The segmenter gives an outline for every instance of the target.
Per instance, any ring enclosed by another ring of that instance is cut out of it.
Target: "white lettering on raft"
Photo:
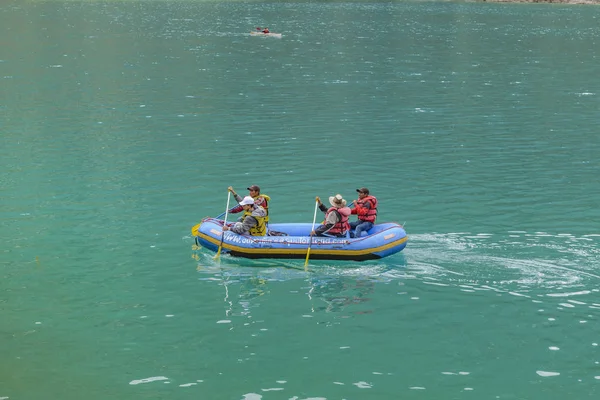
[[[275,245],[281,246],[296,245],[307,245],[311,242],[309,237],[295,237],[291,240],[290,237],[271,237],[265,240],[264,237],[256,237],[256,239],[251,239],[247,237],[233,233],[225,233],[225,240],[230,243],[237,244],[244,246],[253,246],[257,247]],[[340,245],[349,244],[346,239],[326,238],[321,239],[315,239],[312,241],[312,245],[320,246],[323,245]]]

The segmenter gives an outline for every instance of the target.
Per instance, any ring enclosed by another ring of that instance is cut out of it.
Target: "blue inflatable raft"
[[[384,223],[376,225],[360,238],[313,237],[310,252],[310,259],[337,260],[349,260],[360,261],[378,259],[400,252],[406,246],[408,238],[402,226],[396,223]],[[313,225],[309,223],[270,223],[268,231],[279,234],[275,236],[255,236],[241,235],[228,231],[224,232],[222,251],[233,256],[249,258],[261,258],[302,259],[306,257],[310,240],[310,233]],[[196,244],[216,252],[221,242],[223,220],[212,218],[205,218],[197,225],[192,228],[192,234],[195,238]]]

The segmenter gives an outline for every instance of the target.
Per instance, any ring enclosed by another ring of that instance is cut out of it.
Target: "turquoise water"
[[[0,10],[1,239],[0,292],[0,399],[14,399],[596,399],[600,392],[599,308],[600,212],[597,208],[600,143],[598,136],[600,7],[429,2],[133,2],[6,2]],[[354,263],[314,261],[305,273],[302,261],[254,261],[224,257],[217,263],[210,252],[192,250],[191,225],[224,211],[229,184],[242,193],[249,184],[259,184],[270,197],[272,222],[311,222],[315,198],[341,193],[351,201],[357,187],[368,186],[381,202],[379,220],[405,223],[410,240],[404,252],[376,262]],[[249,36],[250,31],[265,24],[282,39]]]

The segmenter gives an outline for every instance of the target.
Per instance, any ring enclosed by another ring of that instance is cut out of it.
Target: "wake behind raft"
[[[277,232],[278,236],[258,236],[240,235],[230,231],[222,231],[224,220],[206,217],[191,229],[197,245],[217,252],[222,239],[222,253],[227,253],[232,256],[256,259],[265,258],[290,259],[305,259],[310,244],[310,258],[325,260],[346,260],[361,261],[379,259],[398,253],[406,247],[408,237],[403,227],[394,222],[376,224],[360,238],[340,237],[320,237],[314,236],[311,244],[310,233],[313,225],[309,223],[269,223],[269,232]]]

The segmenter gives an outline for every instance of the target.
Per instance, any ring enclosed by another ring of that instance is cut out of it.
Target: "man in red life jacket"
[[[353,201],[354,207],[351,211],[352,214],[356,214],[358,216],[358,220],[350,223],[350,227],[355,230],[353,237],[357,238],[361,237],[362,232],[365,232],[372,228],[375,222],[377,214],[377,210],[378,200],[373,196],[371,196],[368,188],[363,187],[355,190],[358,192],[358,199]]]
[[[271,33],[270,32],[268,27],[265,28],[261,31],[265,34]]]
[[[346,206],[346,202],[340,194],[329,197],[329,201],[332,207],[328,208],[323,204],[318,196],[316,198],[320,210],[325,213],[325,219],[323,223],[313,231],[311,232],[311,236],[322,236],[345,237],[350,228],[348,221],[351,212],[350,208]]]

